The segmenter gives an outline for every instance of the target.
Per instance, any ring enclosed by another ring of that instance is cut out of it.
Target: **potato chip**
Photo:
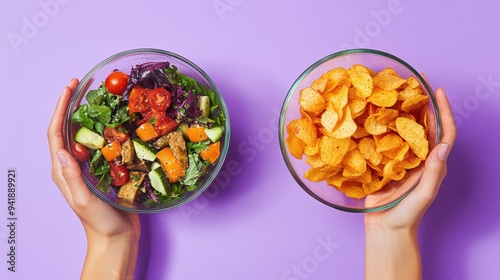
[[[351,137],[357,129],[357,125],[352,118],[351,113],[349,107],[346,107],[345,114],[344,112],[344,117],[339,121],[337,125],[331,133],[328,133],[329,136],[339,139],[343,139]]]
[[[332,91],[328,92],[323,95],[324,99],[327,101],[327,109],[330,108],[337,112],[340,118],[343,116],[344,107],[347,105],[348,101],[348,89],[349,88],[344,85],[338,87]]]
[[[356,72],[352,72],[349,76],[351,80],[352,84],[358,91],[361,95],[362,98],[366,98],[370,96],[372,94],[373,88],[374,87],[373,80],[369,73],[363,72],[358,72],[360,71]]]
[[[339,115],[332,109],[328,109],[324,111],[321,116],[321,124],[325,129],[328,133],[331,133],[337,124],[339,119]]]
[[[358,139],[363,138],[369,135],[370,135],[366,130],[364,127],[365,126],[358,125],[356,130],[352,136],[354,138]]]
[[[319,148],[318,141],[316,141],[314,145],[308,144],[305,145],[304,150],[304,154],[307,155],[315,155],[319,153]]]
[[[326,180],[327,184],[336,188],[339,189],[342,187],[343,183],[349,179],[350,178],[344,177],[342,173],[337,173],[327,179]]]
[[[352,181],[346,181],[348,182],[344,182],[340,188],[342,192],[343,192],[349,197],[354,198],[358,198],[358,199],[363,197],[367,195],[361,183],[356,182]]]
[[[316,91],[320,93],[323,93],[325,90],[327,82],[327,79],[324,77],[320,77],[312,83],[311,88]]]
[[[409,97],[422,94],[422,91],[420,87],[414,88],[412,86],[408,85],[402,90],[398,93],[398,98],[396,99],[403,101],[409,98]]]
[[[350,139],[337,139],[326,135],[321,137],[319,141],[319,150],[320,156],[322,161],[332,166],[338,165],[342,160],[347,152],[349,147]]]
[[[366,162],[364,158],[358,149],[354,149],[346,154],[342,161],[342,162],[346,168],[347,167],[351,169],[359,174],[361,174],[366,171],[367,165],[366,167]]]
[[[397,148],[381,152],[384,156],[386,156],[391,159],[395,160],[398,162],[403,161],[410,148],[409,144],[407,142],[403,142],[403,144]]]
[[[384,166],[383,171],[383,176],[384,178],[398,181],[402,179],[406,174],[406,169],[400,167],[396,167],[397,161],[393,160],[389,160]]]
[[[406,79],[404,79],[395,73],[393,69],[388,68],[378,73],[373,78],[373,84],[378,87],[385,90],[394,90],[398,88],[406,82]]]
[[[298,159],[302,159],[302,154],[303,156],[304,152],[305,143],[294,135],[292,134],[286,138],[286,144],[288,148],[288,149],[292,155],[293,156]]]
[[[327,79],[326,84],[324,92],[327,92],[332,90],[341,85],[346,85],[344,86],[350,87],[351,85],[351,81],[350,81],[346,71],[344,68],[339,67],[334,69],[327,72],[320,77],[325,78]]]
[[[388,133],[383,136],[380,140],[375,139],[376,147],[376,151],[379,152],[383,152],[391,150],[396,149],[402,146],[404,143],[403,139],[398,135],[395,133]]]
[[[366,138],[362,138],[358,144],[358,149],[363,157],[365,159],[370,163],[375,166],[379,165],[381,163],[383,156],[381,153],[376,151],[376,147],[375,140],[371,138],[365,137]]]
[[[393,106],[396,102],[398,97],[398,92],[395,90],[384,90],[380,88],[374,86],[372,94],[367,98],[368,101],[377,106],[382,107],[389,107]]]
[[[423,160],[427,157],[429,146],[428,140],[426,139],[426,135],[423,126],[419,124],[415,121],[400,117],[396,119],[396,124],[397,130],[400,136],[409,144],[411,149],[419,158]]]
[[[333,168],[326,166],[316,168],[312,168],[306,171],[304,175],[305,178],[314,182],[319,182],[324,181],[337,173],[342,169],[340,168]]]
[[[315,145],[317,140],[317,129],[313,122],[308,119],[304,118],[300,118],[295,124],[294,131],[295,135],[306,144],[309,145]]]
[[[300,106],[307,112],[311,113],[315,115],[319,115],[326,107],[326,102],[323,98],[321,94],[311,88],[305,88],[300,91],[299,102]]]
[[[384,177],[381,181],[378,177],[377,172],[373,171],[372,174],[372,178],[371,182],[367,183],[363,183],[362,185],[366,194],[371,194],[376,192],[383,188],[389,181],[389,179],[385,179]]]
[[[374,114],[368,117],[364,123],[364,127],[367,132],[368,133],[372,135],[380,135],[385,133],[389,130],[387,124],[382,123],[378,121],[378,115]]]
[[[361,115],[364,111],[366,109],[367,101],[358,97],[353,97],[355,98],[349,99],[349,107],[351,111],[353,118],[355,118]]]
[[[306,163],[310,165],[313,168],[317,168],[322,167],[326,165],[321,159],[319,153],[318,154],[312,155],[306,155]]]
[[[415,168],[420,165],[420,163],[423,161],[412,152],[410,150],[405,156],[405,158],[401,161],[396,164],[397,167],[399,167],[407,169],[411,169]]]
[[[406,111],[404,112],[409,112],[416,109],[420,108],[420,107],[428,102],[428,96],[426,95],[413,95],[404,100],[401,106],[401,110]]]
[[[406,82],[409,86],[415,89],[418,88],[420,88],[420,84],[417,80],[417,79],[413,77],[409,77]]]

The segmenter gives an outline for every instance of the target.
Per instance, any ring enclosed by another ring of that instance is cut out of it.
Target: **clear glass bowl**
[[[112,187],[110,192],[104,193],[95,187],[99,179],[89,173],[89,167],[87,162],[80,162],[80,166],[82,170],[82,177],[88,187],[94,194],[107,203],[119,209],[135,212],[144,213],[158,212],[168,210],[182,205],[194,199],[207,189],[220,171],[228,151],[230,139],[230,125],[229,114],[225,103],[220,93],[211,79],[203,70],[187,59],[177,54],[165,50],[144,48],[142,49],[134,49],[125,51],[115,54],[101,62],[86,74],[73,94],[71,98],[65,118],[64,133],[66,149],[71,152],[71,143],[73,143],[75,134],[79,128],[79,124],[72,123],[71,118],[74,111],[78,108],[80,104],[86,103],[85,96],[89,90],[97,89],[107,76],[111,72],[116,69],[124,72],[128,74],[133,66],[147,62],[154,62],[167,61],[172,65],[177,67],[179,72],[193,78],[199,83],[207,87],[213,91],[220,102],[222,110],[226,117],[225,130],[221,140],[221,153],[219,158],[215,165],[210,165],[207,170],[206,174],[200,179],[204,183],[194,191],[187,191],[180,197],[174,200],[170,203],[159,206],[149,207],[139,203],[130,204],[117,197],[117,193]]]
[[[420,180],[423,170],[423,163],[419,167],[407,172],[406,176],[400,181],[394,181],[388,184],[380,191],[361,199],[350,198],[343,193],[328,185],[324,181],[319,183],[309,181],[302,176],[311,167],[305,162],[305,158],[298,160],[288,151],[285,140],[288,136],[286,128],[289,122],[301,116],[298,101],[300,92],[303,88],[311,86],[312,82],[329,70],[339,67],[348,68],[355,64],[361,64],[377,72],[389,67],[393,68],[396,72],[404,78],[412,76],[417,79],[424,93],[430,97],[428,103],[424,109],[427,113],[428,121],[428,129],[429,151],[437,145],[441,138],[441,124],[436,102],[432,89],[419,72],[402,60],[390,54],[380,51],[368,49],[352,49],[331,54],[319,60],[306,69],[295,81],[288,92],[283,104],[280,115],[279,130],[280,147],[285,163],[296,182],[310,195],[324,204],[343,211],[360,213],[371,212],[387,209],[396,205],[414,189]]]

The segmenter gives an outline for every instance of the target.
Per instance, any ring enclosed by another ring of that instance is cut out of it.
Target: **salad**
[[[111,72],[98,88],[89,91],[86,96],[87,104],[81,104],[72,115],[72,121],[81,125],[75,135],[71,150],[77,160],[88,162],[90,174],[98,178],[97,188],[106,193],[114,189],[118,197],[130,203],[136,202],[154,205],[165,203],[179,197],[187,191],[193,191],[202,184],[201,178],[206,172],[208,166],[216,163],[220,155],[221,144],[220,139],[224,131],[225,116],[213,91],[199,84],[193,79],[179,72],[177,67],[167,62],[149,62],[133,66],[129,74],[119,71]]]

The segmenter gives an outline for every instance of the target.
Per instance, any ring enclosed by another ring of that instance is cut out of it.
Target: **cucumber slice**
[[[105,139],[101,136],[95,132],[91,130],[84,127],[81,127],[77,132],[75,135],[75,141],[79,143],[88,148],[93,149],[95,150],[100,149],[105,145]]]
[[[156,157],[156,151],[152,146],[145,142],[137,138],[135,138],[132,140],[135,152],[138,158],[143,160],[150,161],[155,161]]]
[[[161,168],[161,165],[156,161],[154,161],[151,166],[151,170],[154,170],[158,168]]]
[[[182,133],[183,134],[184,138],[188,139],[188,136],[186,130],[188,127],[187,123],[183,123],[179,124],[179,128],[178,126],[179,129]]]
[[[159,192],[163,195],[167,195],[167,190],[171,189],[167,178],[161,167],[158,167],[149,172],[148,174],[149,180],[150,178],[151,185],[155,190]]]
[[[204,130],[208,137],[212,142],[217,142],[220,138],[221,137],[224,130],[223,127],[215,126],[211,128],[205,128]]]
[[[198,101],[199,103],[199,108],[201,109],[202,113],[202,117],[209,117],[210,113],[210,98],[207,96],[200,96]]]

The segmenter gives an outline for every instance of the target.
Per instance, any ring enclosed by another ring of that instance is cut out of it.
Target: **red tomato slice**
[[[152,119],[158,120],[166,116],[166,112],[157,110],[151,108],[151,109],[147,111],[141,112],[141,116],[142,115],[144,120],[148,122]]]
[[[171,98],[170,94],[166,89],[162,87],[158,87],[158,88],[150,90],[148,94],[148,101],[152,109],[163,111],[165,110],[169,107],[171,102]]]
[[[129,172],[125,165],[116,163],[117,162],[111,161],[113,162],[109,162],[110,170],[110,174],[112,182],[111,183],[115,186],[121,186],[125,184],[128,181],[129,177]]]
[[[153,126],[160,137],[161,136],[168,134],[168,133],[173,131],[178,127],[178,123],[175,120],[168,116],[164,117],[156,120]]]
[[[80,161],[86,161],[90,158],[90,154],[87,148],[80,144],[81,143],[73,142],[72,147],[72,152],[75,158]]]
[[[145,89],[139,86],[133,87],[130,93],[128,106],[130,112],[142,112],[148,110],[149,108],[147,101],[147,89]]]
[[[128,133],[127,133],[123,131],[127,131],[122,127],[124,126],[118,126],[115,128],[109,127],[105,127],[103,133],[105,139],[109,142],[113,142],[118,141],[123,144],[123,143],[127,141],[129,137]]]
[[[119,71],[115,71],[108,75],[105,81],[105,85],[108,91],[113,94],[118,95],[122,95],[126,89],[128,82],[128,75],[124,73]]]

